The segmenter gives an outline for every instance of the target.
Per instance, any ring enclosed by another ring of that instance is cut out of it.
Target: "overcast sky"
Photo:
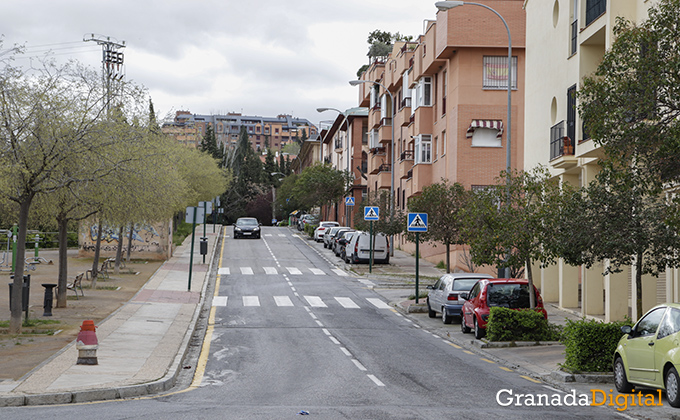
[[[422,34],[424,20],[436,18],[435,0],[196,0],[122,0],[114,1],[70,0],[5,1],[0,16],[0,32],[4,37],[1,51],[20,43],[26,45],[27,56],[36,56],[51,48],[56,58],[72,58],[96,68],[101,68],[101,48],[93,42],[82,42],[84,35],[91,33],[105,35],[126,43],[124,50],[126,78],[148,88],[156,110],[161,118],[177,110],[187,110],[197,114],[241,112],[245,115],[274,116],[284,113],[308,119],[314,123],[335,118],[334,112],[316,113],[316,107],[330,107],[344,110],[357,105],[358,88],[348,85],[362,65],[367,63],[367,34],[375,29],[415,36]]]

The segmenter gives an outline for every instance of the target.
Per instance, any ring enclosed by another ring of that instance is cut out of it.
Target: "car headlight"
[[[254,231],[258,231],[261,229],[259,227],[255,227],[253,230]]]
[[[241,231],[241,228],[239,227],[235,227],[236,232],[237,231]]]

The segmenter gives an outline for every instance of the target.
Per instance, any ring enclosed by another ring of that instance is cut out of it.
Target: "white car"
[[[362,231],[352,237],[351,242],[345,246],[345,261],[353,263],[363,262],[368,263],[370,259],[370,233]],[[382,233],[374,234],[373,259],[373,263],[389,263],[389,241],[387,236]]]
[[[324,248],[332,249],[332,241],[334,236],[338,230],[343,229],[350,229],[347,227],[335,226],[337,227],[331,227],[325,230],[323,236]]]
[[[322,221],[318,224],[320,225],[315,229],[314,234],[314,240],[317,242],[322,242],[324,239],[324,235],[327,230],[332,227],[336,227],[339,226],[339,222],[329,221]]]

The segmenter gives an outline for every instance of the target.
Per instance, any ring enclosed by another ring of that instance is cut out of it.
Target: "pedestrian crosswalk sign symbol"
[[[365,207],[364,210],[364,220],[367,221],[375,221],[379,220],[379,207]]]
[[[428,228],[428,213],[408,213],[407,224],[407,230],[410,232],[427,232]]]
[[[345,205],[348,206],[353,206],[355,205],[355,201],[354,197],[346,197],[345,200]]]

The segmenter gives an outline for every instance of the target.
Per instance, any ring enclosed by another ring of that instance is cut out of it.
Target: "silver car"
[[[324,248],[328,248],[330,249],[332,245],[332,239],[338,230],[343,229],[349,229],[349,227],[340,226],[336,226],[329,229],[327,229],[324,233],[323,240],[324,244]]]
[[[461,312],[465,299],[459,296],[461,293],[470,291],[477,281],[483,278],[495,278],[491,275],[476,273],[450,273],[442,276],[434,285],[428,286],[428,295],[427,299],[428,313],[430,318],[436,317],[437,313],[442,313],[442,322],[449,325],[454,317],[461,318]]]

